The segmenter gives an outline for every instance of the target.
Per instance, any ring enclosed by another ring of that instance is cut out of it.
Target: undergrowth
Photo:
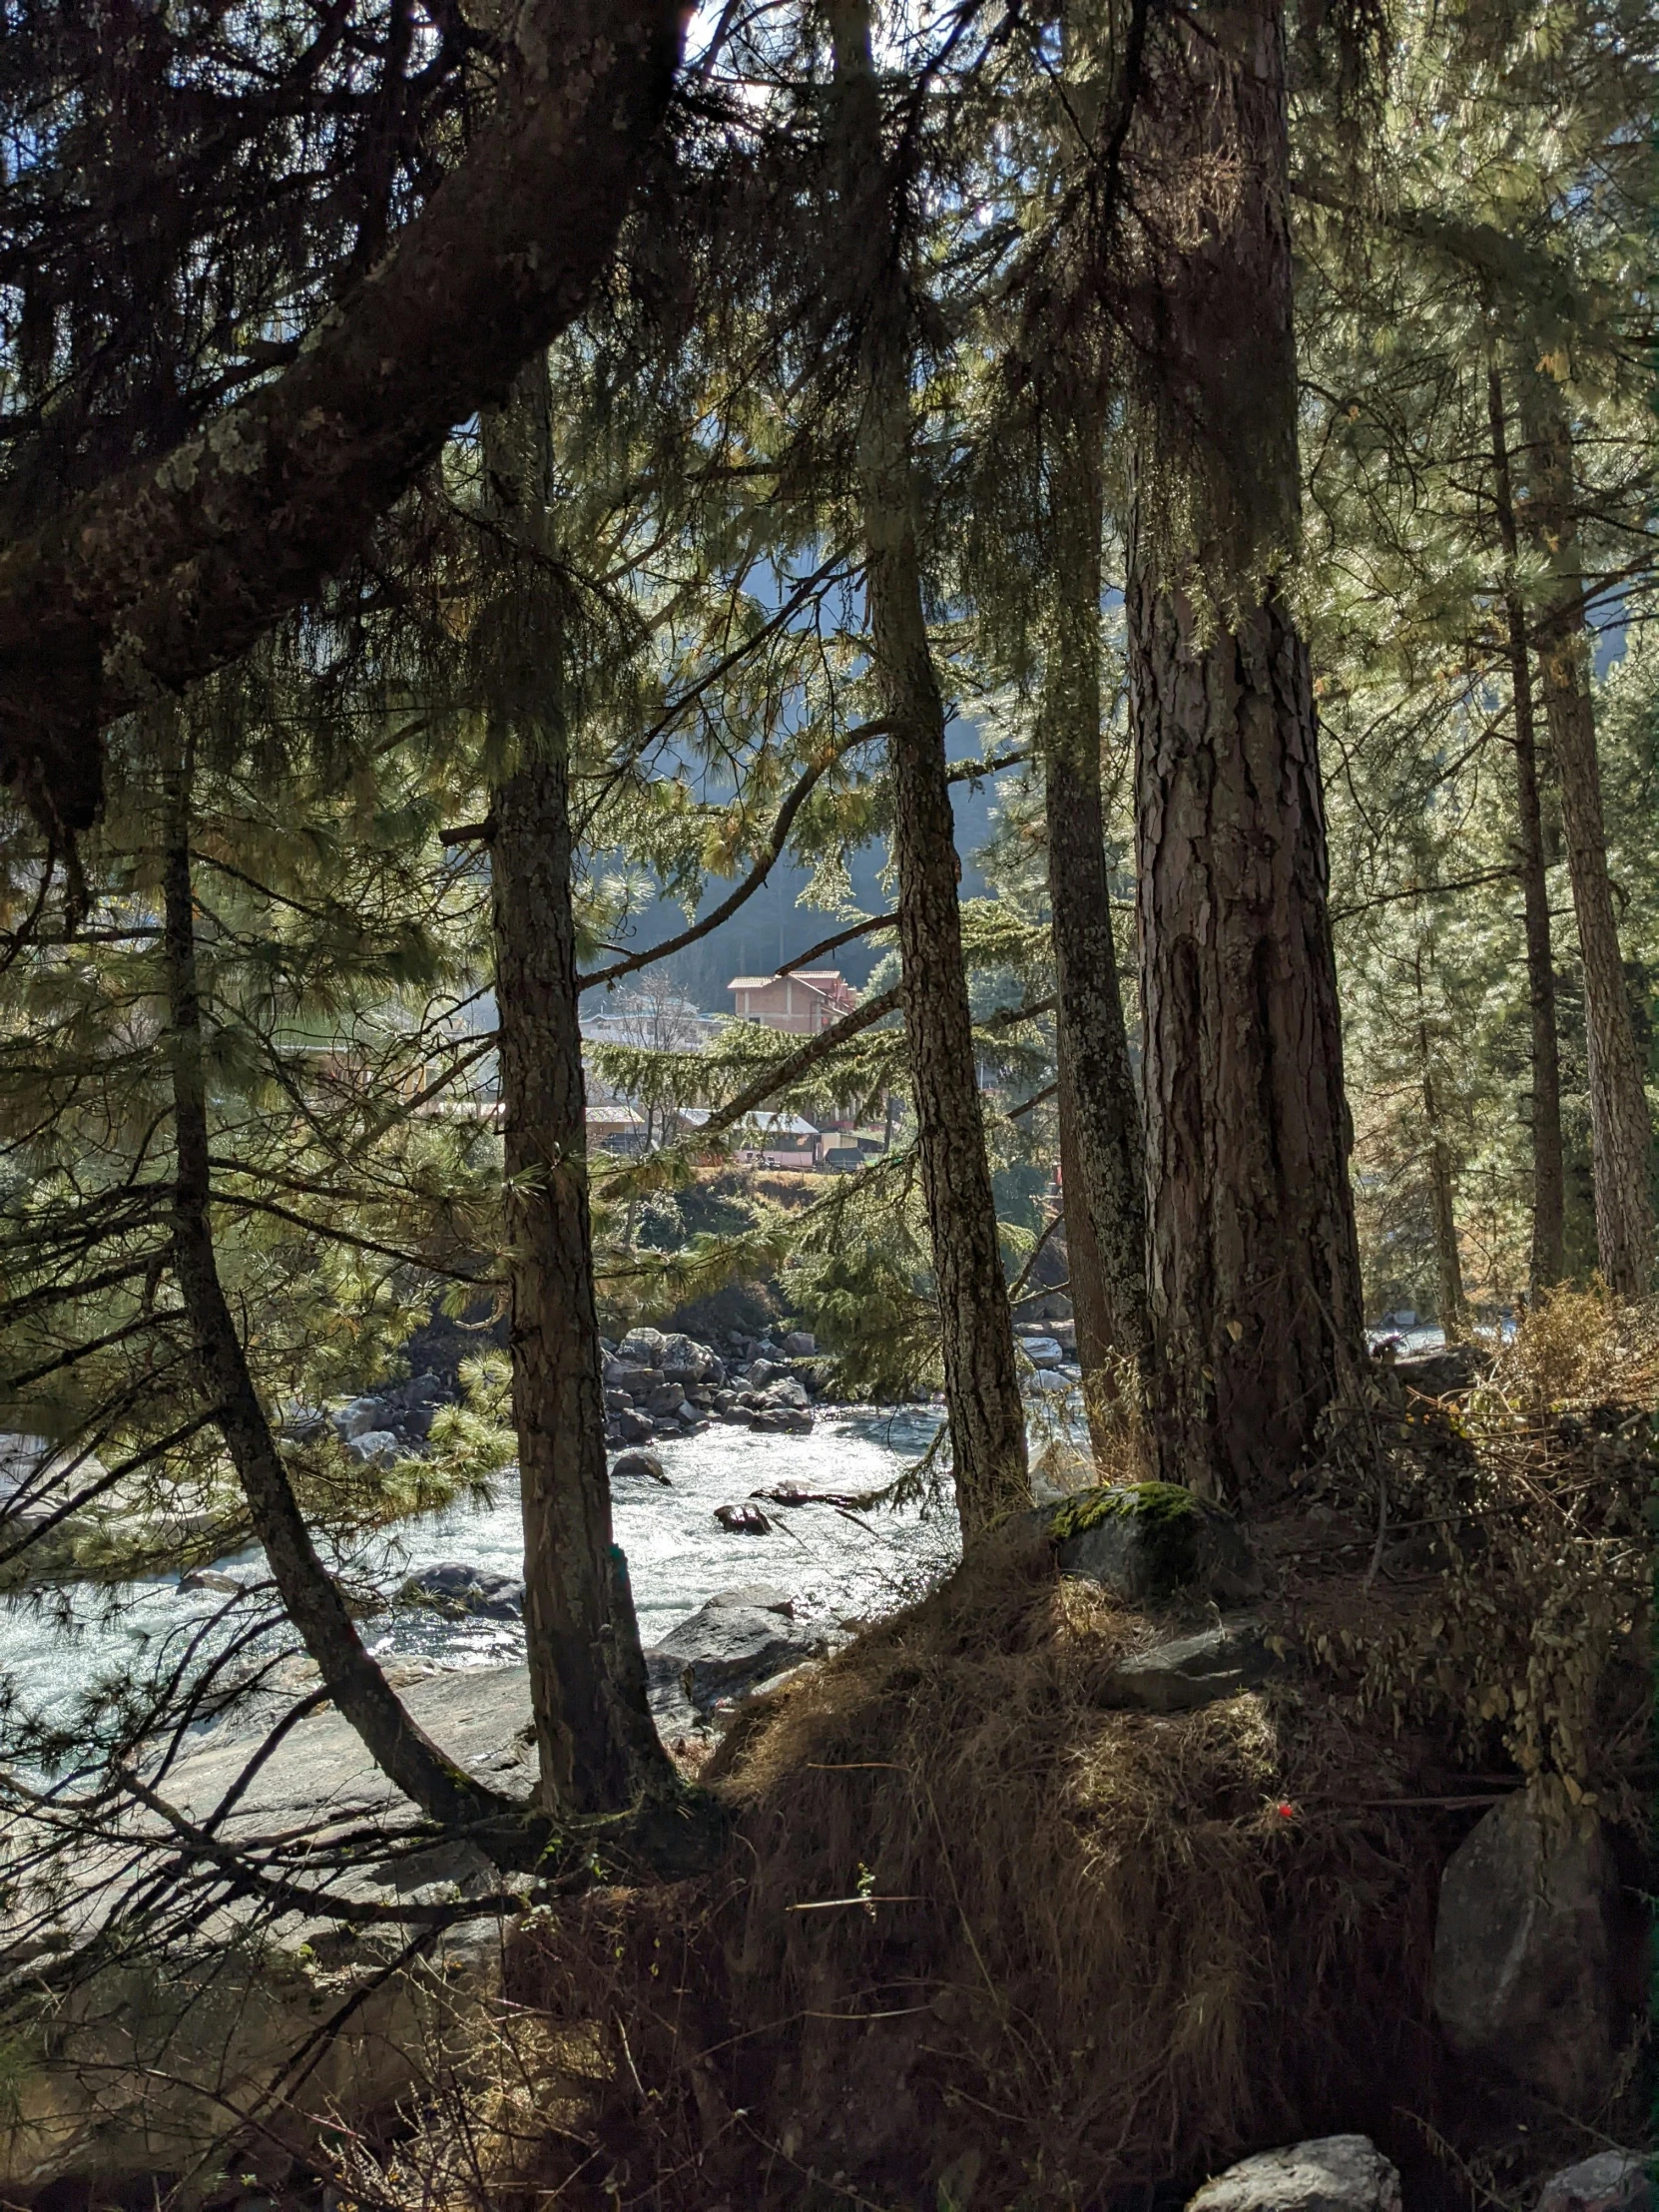
[[[1652,1407],[1659,1392],[1659,1316],[1561,1293],[1455,1403],[1395,1394],[1367,1415],[1380,1449],[1363,1465],[1334,1456],[1287,1515],[1255,1531],[1268,1567],[1267,1626],[1302,1661],[1264,1691],[1170,1717],[1111,1709],[1106,1684],[1127,1651],[1193,1616],[1147,1616],[1055,1574],[1049,1545],[1008,1535],[929,1596],[742,1716],[704,1776],[732,1805],[737,1842],[716,1877],[670,1889],[602,1892],[526,1926],[457,2111],[435,2106],[375,2182],[382,2201],[508,2212],[549,2205],[713,2212],[829,2207],[1026,2212],[1144,2204],[1263,2144],[1341,2130],[1366,2130],[1402,2164],[1436,2162],[1438,2201],[1518,2202],[1459,2092],[1448,2096],[1425,1993],[1440,1868],[1487,1804],[1522,1786],[1550,1816],[1583,1821],[1599,1810],[1639,1836]]]

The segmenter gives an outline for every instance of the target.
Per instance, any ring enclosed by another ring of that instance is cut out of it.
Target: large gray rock
[[[1546,2181],[1539,2196],[1537,2212],[1652,2212],[1655,2196],[1649,2161],[1621,2149],[1606,2150],[1556,2173]]]
[[[1107,1705],[1164,1713],[1191,1710],[1259,1686],[1272,1671],[1276,1660],[1255,1620],[1235,1620],[1188,1636],[1159,1643],[1123,1662],[1112,1674],[1102,1694]]]
[[[1484,1816],[1447,1862],[1441,1878],[1429,1994],[1448,2043],[1458,2055],[1574,2109],[1609,2082],[1618,2024],[1611,1951],[1618,1891],[1611,1851],[1601,1822],[1546,1823],[1525,1792],[1518,1792]]]
[[[399,1439],[391,1430],[383,1428],[369,1428],[346,1440],[345,1449],[352,1458],[363,1464],[391,1465],[400,1453]]]
[[[1127,1603],[1155,1602],[1190,1589],[1224,1604],[1243,1602],[1262,1594],[1262,1572],[1233,1517],[1177,1484],[1145,1482],[1081,1491],[1037,1511],[1036,1519],[1053,1541],[1061,1572],[1096,1581]]]
[[[1401,2198],[1398,2172],[1365,2135],[1348,2134],[1310,2140],[1249,2158],[1209,2181],[1189,2201],[1187,2212],[1400,2212]]]
[[[790,1602],[784,1594],[764,1586],[751,1585],[713,1598],[673,1630],[646,1656],[654,1687],[676,1679],[697,1716],[706,1716],[722,1701],[736,1697],[792,1667],[824,1653],[828,1645],[820,1634],[795,1622],[782,1607]]]
[[[369,1431],[384,1427],[387,1416],[386,1408],[377,1396],[363,1395],[351,1401],[333,1415],[333,1423],[336,1433],[342,1440],[349,1441]]]

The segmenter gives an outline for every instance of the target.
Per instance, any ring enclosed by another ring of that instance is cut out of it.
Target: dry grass
[[[706,1773],[736,1813],[738,1843],[717,1879],[668,1891],[602,1893],[544,1923],[518,1946],[513,1995],[547,2024],[548,2088],[498,2089],[499,2143],[464,2196],[497,2212],[551,2204],[707,2212],[843,2207],[1075,2212],[1130,2201],[1121,2191],[1196,2177],[1248,2149],[1339,2128],[1368,2130],[1401,2161],[1481,2155],[1462,2103],[1438,2110],[1425,1984],[1439,1867],[1478,1814],[1487,1769],[1623,1809],[1617,1774],[1641,1751],[1641,1700],[1626,1660],[1648,1554],[1639,1508],[1652,1472],[1635,1408],[1659,1396],[1659,1318],[1562,1295],[1533,1318],[1468,1404],[1393,1424],[1384,1533],[1440,1549],[1374,1572],[1376,1510],[1337,1465],[1262,1542],[1273,1574],[1267,1619],[1301,1645],[1305,1664],[1272,1690],[1168,1718],[1111,1710],[1105,1682],[1128,1649],[1170,1627],[1057,1577],[1044,1546],[1012,1540],[741,1720]],[[597,2035],[599,2053],[573,2089],[569,2033]],[[537,2136],[537,2093],[558,2120]]]
[[[1107,1674],[1151,1624],[1056,1576],[1045,1551],[1008,1549],[961,1572],[946,1587],[747,1718],[710,1770],[739,1815],[740,1840],[728,1880],[706,1890],[597,1900],[524,1946],[521,1989],[559,2022],[603,2016],[615,2023],[610,2117],[594,2118],[595,2140],[631,2141],[623,2202],[664,2207],[785,2204],[829,2203],[1091,2206],[1125,2185],[1204,2170],[1248,2145],[1337,2123],[1396,2132],[1424,2077],[1423,2000],[1428,1906],[1443,1849],[1430,1820],[1343,1803],[1401,1791],[1391,1760],[1316,1699],[1248,1696],[1172,1718],[1112,1711],[1101,1700]]]

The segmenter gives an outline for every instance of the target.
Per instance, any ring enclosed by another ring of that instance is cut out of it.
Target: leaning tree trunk
[[[1247,1504],[1272,1492],[1321,1445],[1323,1417],[1360,1374],[1364,1357],[1361,1278],[1347,1160],[1350,1142],[1329,908],[1325,828],[1310,667],[1280,576],[1297,543],[1299,502],[1283,24],[1278,0],[1255,0],[1237,11],[1204,6],[1193,28],[1170,33],[1183,65],[1136,157],[1189,203],[1181,228],[1158,245],[1155,381],[1139,441],[1127,604],[1137,753],[1137,827],[1150,1226],[1149,1277],[1160,1371],[1154,1418],[1163,1475]]]
[[[562,685],[563,637],[548,517],[551,463],[545,363],[522,376],[511,407],[484,428],[488,473],[506,544],[529,555],[521,570],[506,553],[482,636],[484,689],[517,765],[492,794],[491,872],[510,1303],[509,1350],[525,1540],[525,1630],[543,1804],[560,1813],[612,1813],[671,1785],[672,1772],[649,1715],[646,1674],[624,1557],[612,1538],[602,1369],[593,1272],[572,875],[568,738]]]
[[[849,237],[863,239],[872,276],[863,295],[862,408],[857,457],[873,667],[887,721],[898,881],[897,913],[908,1064],[939,1303],[946,1404],[963,1537],[971,1539],[1030,1501],[1025,1426],[985,1144],[960,931],[954,828],[947,778],[944,710],[927,634],[917,533],[904,301],[870,49],[868,0],[833,0],[830,10],[842,132],[843,209]]]
[[[1086,420],[1052,437],[1049,459],[1055,590],[1054,626],[1041,725],[1052,938],[1055,958],[1059,1120],[1070,1283],[1085,1400],[1098,1459],[1103,1463],[1115,1432],[1110,1412],[1126,1370],[1138,1396],[1151,1382],[1151,1335],[1146,1293],[1145,1180],[1139,1102],[1131,1067],[1116,960],[1100,782],[1100,675],[1101,513],[1099,432]]]
[[[1641,1297],[1651,1290],[1656,1256],[1652,1129],[1618,933],[1608,866],[1578,538],[1571,434],[1556,389],[1533,371],[1522,388],[1532,523],[1538,546],[1548,557],[1552,581],[1550,602],[1538,622],[1538,657],[1544,706],[1559,783],[1570,878],[1583,967],[1593,1170],[1599,1265],[1608,1287],[1622,1297]]]
[[[1538,762],[1525,614],[1516,581],[1517,539],[1503,392],[1496,364],[1488,369],[1488,409],[1494,473],[1494,500],[1504,567],[1503,601],[1513,708],[1519,866],[1522,880],[1527,977],[1531,1033],[1533,1194],[1530,1284],[1533,1294],[1561,1281],[1565,1271],[1565,1170],[1556,996],[1545,843],[1539,793]]]
[[[524,1830],[521,1808],[463,1773],[412,1720],[362,1642],[337,1586],[317,1554],[250,1372],[239,1332],[220,1279],[211,1223],[210,1141],[190,848],[189,756],[176,779],[164,868],[164,935],[177,1167],[173,1204],[172,1264],[195,1339],[199,1371],[278,1594],[335,1704],[384,1773],[431,1819],[501,1841]]]

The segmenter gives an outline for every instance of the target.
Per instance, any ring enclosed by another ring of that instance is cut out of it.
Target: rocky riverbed
[[[953,1515],[868,1508],[845,1502],[884,1488],[925,1450],[939,1423],[938,1408],[818,1408],[809,1432],[766,1432],[718,1420],[649,1445],[665,1479],[625,1470],[613,1479],[615,1534],[627,1557],[644,1641],[653,1646],[719,1592],[758,1581],[786,1593],[803,1628],[833,1635],[841,1622],[889,1610],[946,1568],[956,1554]],[[515,1586],[522,1572],[522,1536],[514,1478],[508,1469],[489,1504],[461,1503],[383,1534],[352,1564],[382,1603],[363,1627],[376,1656],[404,1683],[436,1670],[509,1665],[523,1654]],[[86,1583],[11,1597],[0,1608],[0,1665],[22,1709],[66,1717],[76,1698],[121,1667],[144,1663],[197,1629],[225,1602],[228,1583],[260,1581],[264,1562],[252,1551],[218,1560],[207,1573],[105,1586]],[[509,1587],[506,1606],[451,1603],[399,1601],[408,1584],[444,1566],[463,1568],[480,1589]],[[800,1504],[754,1499],[768,1526],[764,1535],[730,1533],[715,1516],[721,1506],[746,1503],[755,1490],[801,1496]]]

